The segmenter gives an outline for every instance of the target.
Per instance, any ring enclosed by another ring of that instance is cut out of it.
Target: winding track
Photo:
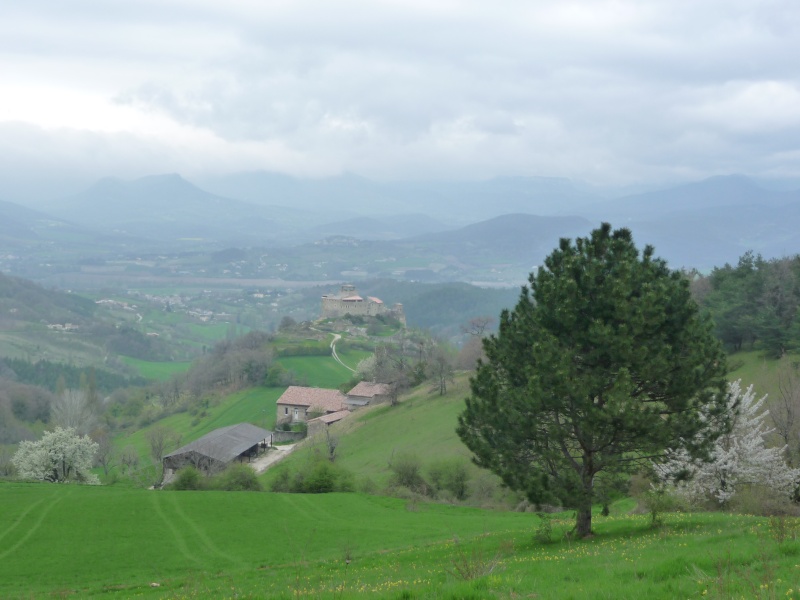
[[[342,337],[340,334],[332,333],[334,337],[330,344],[333,359],[337,362],[342,366],[350,371],[350,372],[355,373],[355,369],[351,368],[342,361],[336,352],[336,342]]]

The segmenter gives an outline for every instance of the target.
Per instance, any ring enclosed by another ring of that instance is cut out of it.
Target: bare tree
[[[11,446],[4,445],[0,445],[0,476],[8,477],[15,474],[15,468],[11,460],[14,453]]]
[[[772,400],[769,410],[776,432],[786,447],[786,459],[789,465],[793,467],[800,464],[800,364],[786,356],[781,359],[776,373],[778,388],[778,395]]]
[[[478,337],[472,336],[465,342],[458,355],[456,361],[456,365],[458,369],[471,371],[475,369],[479,360],[486,360],[486,355],[483,348],[483,340]]]
[[[123,474],[126,474],[130,470],[135,469],[139,464],[140,458],[138,453],[134,447],[129,445],[124,448],[120,456],[120,463],[122,466]]]
[[[464,333],[477,338],[483,338],[488,327],[494,322],[494,318],[490,316],[480,316],[471,319],[465,324],[461,326],[461,331]]]
[[[435,383],[440,395],[445,395],[447,391],[447,382],[454,382],[454,371],[452,354],[447,347],[440,343],[436,345],[430,353],[427,364],[427,374]]]
[[[92,439],[97,443],[98,447],[95,457],[95,465],[103,468],[104,475],[107,477],[112,468],[116,466],[117,454],[112,443],[110,433],[105,429],[97,429],[91,435]]]
[[[180,442],[180,434],[166,427],[159,425],[147,432],[146,437],[149,445],[151,456],[156,467],[157,477],[155,484],[160,483],[163,477],[163,465],[162,460],[167,451],[176,447]]]
[[[402,347],[388,344],[384,344],[377,347],[374,354],[375,358],[374,375],[376,381],[390,385],[390,405],[396,405],[401,394],[411,386],[412,378],[412,364]]]
[[[51,409],[51,416],[55,424],[64,428],[74,428],[78,434],[85,435],[94,429],[97,419],[97,415],[92,406],[86,391],[79,389],[67,389],[57,397]]]
[[[331,435],[328,427],[325,428],[326,440],[327,456],[330,462],[334,462],[336,458],[336,452],[339,442],[338,436],[333,436]]]

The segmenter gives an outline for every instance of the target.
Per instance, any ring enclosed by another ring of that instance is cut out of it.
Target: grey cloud
[[[56,51],[72,61],[90,60],[100,74],[104,57],[121,68],[108,95],[120,103],[163,114],[177,122],[208,131],[233,144],[278,144],[316,164],[384,177],[416,175],[448,177],[505,174],[569,175],[621,180],[781,169],[798,172],[791,162],[800,143],[794,99],[800,84],[795,57],[800,55],[800,6],[795,2],[746,0],[599,2],[465,2],[447,9],[432,3],[315,2],[226,4],[200,0],[193,2],[108,3],[97,12],[84,3],[36,2],[15,10],[26,34],[14,37],[11,25],[0,25],[0,52],[44,55]],[[57,19],[46,18],[44,9],[53,10]],[[32,38],[38,22],[47,26]]]

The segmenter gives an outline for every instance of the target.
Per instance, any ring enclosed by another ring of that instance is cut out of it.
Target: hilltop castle
[[[342,285],[339,293],[322,295],[322,318],[334,318],[344,316],[348,314],[354,316],[369,316],[373,317],[384,315],[397,319],[405,326],[406,322],[403,305],[398,303],[389,308],[378,298],[369,296],[365,299],[358,294],[354,285]]]

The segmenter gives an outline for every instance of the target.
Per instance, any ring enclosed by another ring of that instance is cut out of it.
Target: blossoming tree
[[[91,472],[94,457],[99,445],[89,437],[78,435],[74,429],[58,427],[54,430],[45,432],[39,441],[21,441],[17,451],[11,459],[21,478],[55,482],[77,481],[82,483],[99,484],[99,478]]]
[[[721,504],[726,504],[742,487],[757,486],[790,496],[800,480],[800,469],[789,468],[784,459],[785,448],[777,447],[767,448],[765,438],[775,430],[764,424],[770,412],[763,408],[767,396],[757,400],[752,385],[742,392],[740,380],[729,384],[727,403],[733,417],[730,430],[717,439],[707,462],[691,458],[684,450],[672,450],[668,452],[666,461],[653,466],[661,482],[693,504],[710,498]]]

